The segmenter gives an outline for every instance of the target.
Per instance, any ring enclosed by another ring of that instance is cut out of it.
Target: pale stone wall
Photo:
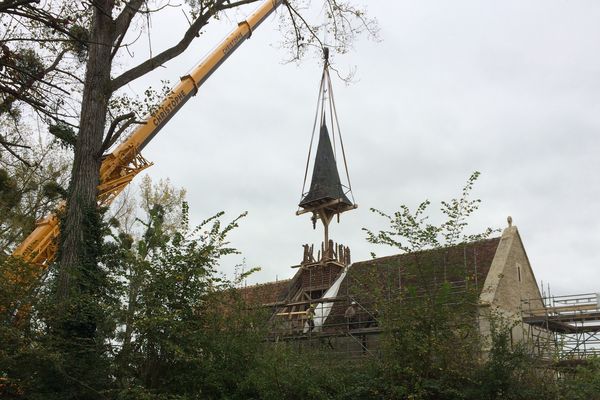
[[[532,328],[522,323],[522,300],[529,300],[532,308],[542,308],[541,296],[536,279],[518,231],[516,227],[512,226],[505,229],[503,233],[490,269],[485,281],[480,297],[479,323],[481,332],[484,338],[489,338],[490,330],[490,318],[501,319],[512,326],[512,336],[513,342],[528,340],[528,334]],[[490,341],[486,340],[484,346],[484,351],[489,349]]]

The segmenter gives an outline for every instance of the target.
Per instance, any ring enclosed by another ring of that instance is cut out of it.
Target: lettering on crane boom
[[[231,40],[223,49],[223,54],[225,55],[229,53],[236,45],[239,41],[243,39],[243,35],[241,33],[237,33]]]
[[[160,125],[177,107],[185,98],[185,93],[183,90],[178,93],[171,92],[167,97],[167,101],[152,114],[152,120],[155,126]]]

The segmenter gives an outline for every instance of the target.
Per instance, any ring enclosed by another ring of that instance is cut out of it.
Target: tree
[[[17,315],[17,309],[31,304],[38,288],[39,270],[18,260],[10,259],[10,254],[35,226],[37,220],[53,210],[64,195],[68,177],[67,172],[69,161],[65,151],[55,144],[40,139],[36,141],[28,140],[27,144],[28,150],[20,149],[14,151],[21,153],[16,156],[8,152],[0,152],[0,294],[0,308],[2,315],[2,320],[8,323],[26,315],[25,311]]]
[[[234,380],[229,373],[233,368],[242,369],[248,359],[256,355],[263,336],[252,324],[251,314],[244,311],[232,283],[220,276],[216,270],[220,257],[236,252],[227,242],[227,234],[238,225],[239,217],[226,224],[221,223],[222,212],[192,229],[188,225],[188,210],[183,198],[183,192],[162,181],[154,185],[147,177],[141,185],[139,217],[132,228],[119,225],[116,217],[101,228],[110,236],[105,242],[98,270],[93,271],[72,290],[70,301],[55,307],[56,270],[52,265],[39,293],[26,299],[31,315],[20,327],[14,324],[14,299],[27,297],[14,285],[4,288],[5,280],[0,280],[0,340],[5,344],[0,351],[0,396],[13,395],[28,398],[159,398],[178,395],[196,398],[199,393],[227,391]],[[2,266],[17,274],[29,270],[17,258]],[[83,282],[94,286],[81,288]]]
[[[65,188],[68,183],[68,170],[70,162],[67,152],[50,139],[29,140],[27,142],[27,150],[15,150],[20,153],[17,158],[10,153],[0,154],[0,246],[1,252],[7,255],[32,231],[37,221],[55,209],[57,204],[66,194]]]
[[[186,32],[175,44],[135,66],[119,72],[112,66],[126,47],[128,35],[137,20],[142,20],[148,14],[159,11],[165,4],[140,0],[122,1],[102,0],[89,3],[73,4],[69,2],[41,5],[34,1],[10,1],[3,3],[2,10],[11,20],[26,21],[29,28],[46,33],[42,38],[29,37],[29,42],[39,45],[34,58],[39,60],[42,49],[54,55],[62,54],[52,62],[53,71],[66,71],[61,67],[65,53],[74,51],[86,63],[85,75],[63,74],[80,82],[77,90],[81,93],[76,122],[61,120],[54,132],[74,144],[74,158],[61,238],[59,261],[61,267],[59,291],[62,298],[67,297],[70,278],[74,268],[94,268],[98,258],[98,244],[101,240],[97,224],[96,198],[100,163],[107,144],[112,143],[118,128],[130,125],[136,119],[132,113],[111,116],[110,101],[121,88],[181,54],[211,20],[227,10],[251,3],[256,0],[191,0],[187,1],[192,19]],[[373,21],[367,19],[364,13],[349,2],[334,0],[325,0],[335,48],[343,52],[355,35],[364,30],[374,30]],[[308,47],[320,43],[318,31],[326,27],[308,23],[300,11],[309,4],[304,1],[284,2],[290,21],[287,25],[292,33],[286,38],[293,38],[292,59],[300,58]],[[45,99],[39,100],[31,95],[36,85],[45,88],[57,86],[45,80],[45,64],[38,74],[27,74],[26,82],[16,81],[12,75],[8,74],[6,87],[16,86],[21,96],[14,96],[7,100],[11,105],[15,98],[34,104],[41,103],[38,108],[43,111],[47,108]],[[64,45],[48,50],[47,43]],[[75,127],[76,135],[70,127]],[[20,72],[20,68],[11,69]]]
[[[209,218],[193,229],[189,228],[187,203],[183,202],[184,193],[164,181],[154,184],[147,177],[140,186],[140,201],[142,214],[131,234],[119,227],[113,229],[112,240],[106,244],[111,250],[105,252],[103,263],[112,267],[112,273],[119,282],[121,305],[113,314],[116,328],[112,339],[117,390],[124,396],[174,394],[194,396],[198,393],[205,393],[226,375],[221,373],[215,374],[214,369],[226,368],[216,363],[228,364],[228,369],[244,363],[235,359],[247,357],[252,348],[251,344],[260,342],[258,334],[252,327],[247,314],[242,312],[231,283],[217,274],[216,268],[221,257],[238,252],[227,243],[227,234],[236,227],[241,216],[224,225],[220,222],[223,212]],[[243,341],[232,348],[224,346],[223,335],[228,337],[228,345],[237,340]],[[249,347],[243,351],[243,344]]]
[[[106,228],[102,221],[103,211],[97,205],[99,170],[104,152],[129,127],[137,121],[136,110],[121,110],[111,101],[122,95],[120,89],[181,54],[209,22],[228,10],[252,3],[256,0],[190,0],[185,2],[191,18],[189,27],[181,38],[177,38],[172,46],[153,55],[139,64],[119,70],[115,62],[127,52],[128,41],[135,36],[135,26],[143,26],[146,17],[171,4],[158,1],[134,0],[96,0],[92,2],[53,2],[39,3],[34,0],[8,0],[0,4],[2,22],[9,28],[3,40],[0,82],[3,89],[2,105],[13,120],[31,110],[42,118],[52,134],[74,150],[70,181],[66,195],[66,206],[61,216],[61,231],[56,271],[52,266],[50,273],[56,318],[47,320],[57,348],[64,352],[66,365],[75,366],[78,352],[86,355],[80,359],[88,371],[95,371],[101,376],[106,366],[103,340],[108,312],[105,307],[114,285],[107,267],[101,264]],[[326,0],[329,17],[332,21],[336,48],[342,52],[356,33],[372,27],[372,22],[366,19],[364,13],[347,2]],[[299,10],[307,1],[285,2],[290,22],[286,25],[293,33],[295,49],[292,58],[299,58],[308,46],[319,44],[318,27],[308,22]],[[13,152],[14,144],[4,139],[1,144],[8,150]],[[84,375],[69,377],[75,382],[87,379]],[[156,219],[151,224],[157,229]]]
[[[106,265],[101,264],[106,228],[96,201],[100,167],[104,153],[117,136],[137,120],[133,109],[123,113],[111,106],[111,100],[118,96],[121,88],[181,54],[209,22],[227,10],[254,2],[254,0],[190,0],[186,2],[191,18],[189,29],[173,45],[135,66],[119,71],[114,65],[125,52],[134,27],[142,25],[146,16],[168,5],[159,1],[133,0],[96,0],[92,2],[53,2],[39,3],[34,0],[7,0],[0,4],[2,21],[8,28],[2,42],[1,68],[2,106],[8,116],[15,119],[31,112],[41,117],[52,134],[74,149],[71,177],[66,196],[66,206],[62,216],[58,269],[50,268],[51,292],[56,301],[47,303],[47,307],[54,310],[46,322],[52,338],[50,347],[63,356],[62,370],[77,371],[75,375],[62,375],[67,382],[86,382],[94,376],[104,377],[107,366],[104,338],[109,325],[107,304],[114,300],[112,293],[115,284]],[[364,13],[347,2],[326,0],[338,51],[343,51],[354,34],[371,26]],[[308,22],[299,10],[308,2],[285,2],[290,21],[287,25],[294,39],[293,59],[300,57],[309,46],[320,43],[316,26]],[[70,396],[94,397],[99,394],[89,389],[72,392]],[[10,152],[20,143],[3,138],[0,144]],[[99,378],[97,387],[104,387],[109,384]],[[81,370],[74,369],[78,361]],[[158,228],[154,220],[151,226]]]
[[[0,117],[3,121],[0,136],[0,147],[27,164],[18,149],[28,148],[31,139],[21,132],[20,126],[23,119],[37,118],[39,122],[50,127],[50,131],[69,143],[74,144],[74,131],[78,105],[78,97],[72,95],[77,92],[81,81],[78,75],[86,44],[85,15],[74,3],[47,4],[43,7],[38,7],[38,1],[28,0],[5,0],[0,5],[0,22],[4,28],[0,44]]]
[[[407,255],[402,274],[403,287],[389,298],[376,301],[382,317],[381,322],[385,328],[382,363],[386,374],[392,383],[388,389],[400,397],[429,398],[457,398],[461,388],[471,385],[472,371],[477,369],[480,344],[476,324],[476,308],[478,292],[473,285],[468,285],[469,276],[465,276],[461,245],[489,236],[494,230],[488,229],[481,235],[467,235],[463,233],[468,224],[468,218],[478,207],[481,200],[472,200],[470,196],[473,186],[479,175],[476,171],[469,178],[459,197],[440,204],[445,220],[437,225],[430,222],[428,210],[431,203],[426,200],[419,205],[414,213],[404,204],[392,216],[372,208],[374,213],[385,218],[390,225],[388,229],[375,232],[365,228],[368,242],[391,246]],[[467,284],[458,288],[451,281],[466,278]]]

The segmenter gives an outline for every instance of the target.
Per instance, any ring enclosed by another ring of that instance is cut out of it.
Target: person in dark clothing
[[[310,304],[309,308],[306,311],[306,316],[309,327],[309,332],[312,331],[315,325],[314,322],[315,310],[315,306],[314,304]]]
[[[365,328],[376,327],[378,326],[379,311],[376,309],[372,312],[368,314],[367,319],[364,325]]]

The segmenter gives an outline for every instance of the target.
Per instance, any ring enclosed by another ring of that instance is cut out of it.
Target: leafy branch
[[[427,215],[431,203],[428,199],[420,203],[414,212],[406,205],[401,205],[400,210],[391,215],[374,208],[370,210],[388,221],[389,228],[375,232],[367,228],[362,228],[366,233],[368,242],[375,244],[382,244],[398,248],[401,252],[406,253],[457,245],[487,238],[498,230],[487,227],[482,233],[471,235],[465,234],[469,219],[474,212],[478,210],[481,203],[481,199],[471,199],[471,194],[474,186],[481,173],[475,170],[468,179],[461,191],[460,197],[441,202],[441,210],[446,219],[442,224],[436,225],[429,222],[429,215]]]

